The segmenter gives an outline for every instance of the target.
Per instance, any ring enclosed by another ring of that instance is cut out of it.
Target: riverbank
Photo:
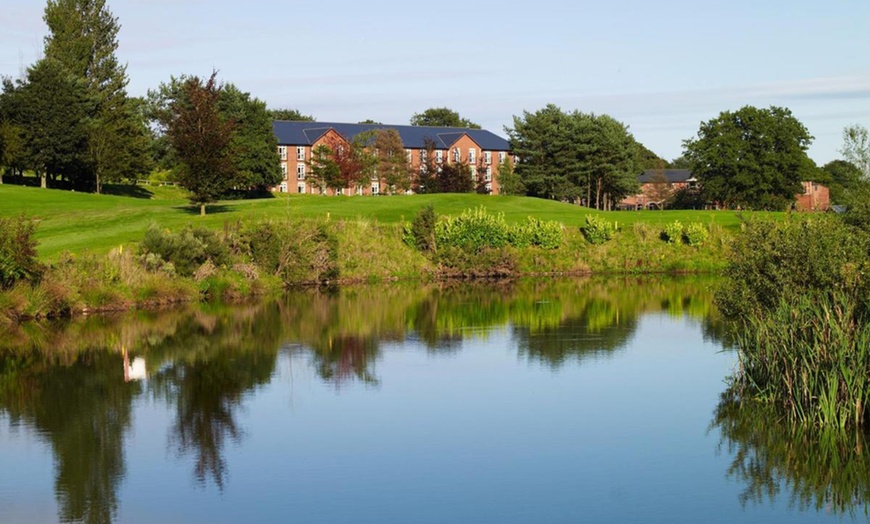
[[[286,218],[278,220],[227,221],[220,230],[186,227],[174,230],[150,227],[137,244],[121,244],[106,255],[65,253],[56,260],[41,264],[38,278],[23,279],[0,293],[0,322],[9,324],[26,320],[154,307],[174,303],[216,300],[231,301],[253,296],[278,294],[292,287],[406,280],[427,281],[461,278],[511,278],[535,275],[642,274],[667,273],[714,273],[723,269],[724,251],[732,234],[714,225],[704,226],[708,234],[704,242],[696,246],[662,240],[663,230],[647,223],[617,228],[609,241],[591,244],[580,228],[556,225],[560,237],[555,247],[509,245],[471,249],[445,247],[423,252],[407,240],[409,223],[387,224],[372,220]]]

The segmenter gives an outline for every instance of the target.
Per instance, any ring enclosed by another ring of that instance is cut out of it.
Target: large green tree
[[[521,159],[514,168],[531,196],[576,202],[585,201],[587,205],[599,208],[608,208],[637,189],[637,176],[641,168],[639,146],[625,125],[606,115],[587,114],[577,111],[567,113],[551,103],[535,113],[524,111],[522,117],[514,116],[514,128],[505,128],[510,138],[512,150]]]
[[[446,107],[430,108],[420,113],[415,113],[410,120],[410,124],[414,126],[455,127],[460,128],[480,129],[480,125],[462,117],[456,112]]]
[[[128,80],[125,66],[121,65],[116,56],[118,45],[117,37],[120,25],[106,5],[105,0],[49,0],[45,8],[44,19],[50,31],[45,38],[45,57],[56,61],[75,77],[83,79],[95,104],[89,116],[88,165],[92,176],[90,186],[99,193],[104,182],[132,178],[151,169],[150,135],[135,101],[129,98],[126,91]]]
[[[386,194],[403,193],[411,188],[411,173],[401,136],[395,129],[380,129],[375,131],[369,147],[373,150],[377,160],[376,171],[378,179],[383,180],[386,186],[381,191]]]
[[[231,188],[238,172],[237,165],[233,158],[232,147],[234,124],[222,116],[219,110],[220,92],[214,72],[206,83],[197,77],[189,77],[182,86],[183,96],[171,102],[168,112],[164,115],[168,138],[180,163],[180,167],[177,178],[181,186],[190,191],[190,202],[199,206],[201,216],[206,214],[206,204],[216,201]]]
[[[853,190],[858,189],[862,184],[862,172],[852,163],[842,160],[835,160],[823,165],[822,170],[827,176],[825,180],[818,180],[826,182],[829,186],[831,201],[836,204],[847,204],[851,203]]]
[[[786,108],[772,106],[766,109],[746,106],[736,111],[725,111],[715,118],[701,124],[696,137],[684,141],[685,154],[689,161],[692,172],[700,181],[707,199],[719,202],[728,207],[775,210],[785,209],[794,202],[795,195],[801,192],[801,181],[814,178],[817,169],[806,152],[813,138],[801,122]]]
[[[315,118],[311,115],[306,115],[300,112],[299,110],[290,108],[280,108],[276,109],[269,109],[268,112],[272,120],[302,121],[315,121]]]
[[[44,58],[28,69],[26,80],[20,83],[12,97],[16,98],[18,121],[12,121],[23,129],[23,138],[26,145],[25,160],[27,167],[35,171],[40,178],[42,187],[47,187],[47,180],[60,181],[73,187],[87,187],[89,179],[88,158],[88,138],[93,123],[90,117],[93,113],[94,100],[81,78],[74,76],[55,59]]]
[[[255,189],[263,191],[280,183],[283,178],[280,167],[280,161],[277,151],[277,142],[272,127],[272,120],[264,102],[251,97],[250,93],[240,91],[234,84],[224,84],[220,89],[218,108],[223,118],[234,123],[235,129],[231,145],[238,172],[234,185],[241,189]]]

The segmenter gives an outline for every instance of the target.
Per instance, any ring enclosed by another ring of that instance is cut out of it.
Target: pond
[[[278,301],[230,306],[205,305],[161,312],[80,319],[55,325],[27,324],[0,333],[0,522],[186,522],[424,523],[601,522],[837,522],[866,519],[870,466],[862,457],[863,435],[815,434],[778,425],[776,415],[734,406],[726,383],[738,360],[710,298],[713,279],[610,278],[356,287],[292,293]]]

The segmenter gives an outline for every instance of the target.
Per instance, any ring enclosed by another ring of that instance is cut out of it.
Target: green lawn
[[[38,220],[37,236],[40,254],[47,258],[53,258],[64,251],[79,252],[88,251],[100,253],[119,245],[139,242],[150,222],[174,230],[188,224],[221,227],[226,221],[294,217],[368,218],[387,223],[411,220],[421,207],[431,203],[438,214],[458,214],[465,209],[484,206],[491,212],[503,213],[508,221],[520,221],[531,215],[546,220],[556,220],[568,226],[581,226],[587,214],[600,214],[627,226],[640,222],[661,225],[672,221],[714,223],[728,229],[737,228],[741,220],[739,213],[723,211],[629,211],[604,213],[565,203],[525,197],[452,194],[364,197],[330,197],[318,195],[277,195],[273,198],[254,200],[225,201],[209,207],[207,217],[200,217],[197,210],[189,206],[181,190],[172,187],[118,186],[107,188],[116,195],[99,195],[7,185],[0,185],[0,216],[13,216],[23,213]]]

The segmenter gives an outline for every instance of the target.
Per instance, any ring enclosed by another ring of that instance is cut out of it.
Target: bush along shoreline
[[[716,296],[720,311],[737,322],[736,342],[739,352],[739,366],[726,395],[740,403],[761,403],[769,405],[792,423],[842,429],[867,428],[870,421],[870,235],[863,229],[850,226],[832,216],[810,216],[777,222],[760,220],[747,223],[742,234],[735,239],[723,285]]]
[[[731,236],[718,227],[697,224],[704,232],[702,242],[688,241],[686,235],[675,241],[665,240],[665,232],[650,225],[639,224],[623,229],[617,224],[590,217],[585,228],[566,228],[559,223],[532,218],[517,224],[508,224],[502,215],[488,213],[485,208],[469,209],[456,216],[439,216],[428,206],[408,223],[388,226],[372,220],[289,219],[226,223],[221,229],[188,226],[174,232],[152,224],[137,245],[117,246],[106,255],[65,253],[49,264],[36,258],[35,223],[24,216],[0,219],[0,323],[140,308],[203,300],[237,300],[255,296],[278,294],[291,287],[408,280],[428,281],[449,278],[504,278],[534,275],[586,275],[596,273],[710,273],[724,269],[723,254]]]

